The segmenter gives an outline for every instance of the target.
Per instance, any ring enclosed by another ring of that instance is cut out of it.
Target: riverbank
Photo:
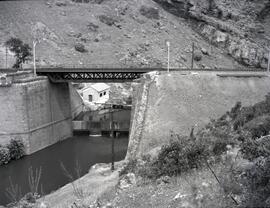
[[[115,171],[112,172],[111,169],[110,164],[104,164],[106,163],[94,165],[87,174],[73,182],[68,184],[56,191],[39,199],[39,203],[43,203],[42,202],[51,208],[65,208],[75,204],[79,207],[88,206],[88,207],[95,206],[101,196],[107,192],[109,192],[117,186],[119,179],[119,172],[124,165],[124,161],[115,163]]]
[[[26,156],[9,164],[0,167],[0,205],[5,205],[15,201],[13,197],[11,198],[7,196],[7,189],[11,188],[11,182],[19,188],[21,193],[11,194],[15,195],[16,201],[30,192],[32,192],[29,182],[29,177],[33,171],[33,178],[37,178],[36,170],[40,170],[40,177],[37,189],[37,192],[43,196],[51,193],[64,186],[71,181],[73,181],[89,173],[89,169],[90,167],[100,163],[110,163],[111,159],[111,139],[108,137],[90,137],[87,135],[80,135],[68,139],[44,149],[31,155]],[[126,154],[128,143],[128,137],[121,137],[115,140],[115,161],[119,161],[123,160]]]

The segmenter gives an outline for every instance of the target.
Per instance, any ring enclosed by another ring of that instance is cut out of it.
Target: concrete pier
[[[7,144],[11,138],[21,138],[25,145],[27,154],[30,154],[42,149],[57,142],[72,136],[72,118],[70,96],[70,92],[68,83],[54,84],[49,81],[46,77],[40,77],[36,79],[29,77],[28,78],[15,81],[10,85],[0,87],[0,101],[1,105],[0,112],[0,145]]]

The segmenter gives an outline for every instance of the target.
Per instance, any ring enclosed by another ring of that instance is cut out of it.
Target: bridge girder
[[[58,67],[54,68],[37,68],[37,74],[43,76],[48,76],[52,82],[130,82],[141,77],[145,73],[153,71],[167,71],[167,69],[162,67],[136,68],[95,68],[65,68]],[[222,69],[224,68],[216,69],[194,69],[196,70],[174,68],[170,68],[170,71],[189,71],[189,72],[193,71],[222,72],[230,72],[228,71],[235,72],[252,72],[259,71],[261,72],[265,70],[261,69],[248,68],[244,69]]]
[[[36,70],[38,75],[48,76],[52,82],[66,82],[70,81],[75,82],[130,82],[141,77],[142,75],[143,74],[152,71],[157,71],[164,70],[161,68],[133,68],[129,69],[115,68],[100,68],[93,68],[89,69],[85,68],[80,69],[64,68],[56,68],[52,69],[41,68]]]
[[[45,75],[49,77],[51,81],[56,82],[65,82],[69,81],[76,82],[125,82],[140,78],[141,77],[143,73],[135,72],[53,72],[49,73],[43,73],[39,75]]]

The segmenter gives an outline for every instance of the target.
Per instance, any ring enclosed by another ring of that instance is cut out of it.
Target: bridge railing
[[[146,66],[142,67],[134,66],[129,66],[97,65],[88,65],[84,67],[82,67],[62,66],[50,67],[39,67],[38,66],[37,71],[43,72],[48,71],[46,72],[62,71],[71,72],[69,71],[75,72],[82,71],[103,70],[107,71],[109,70],[113,71],[124,70],[136,70],[141,71],[139,70],[160,71],[168,71],[166,70],[168,69],[163,66]],[[265,72],[268,70],[265,68],[243,67],[239,68],[222,68],[224,67],[216,68],[194,68],[191,70],[191,68],[170,67],[170,71],[248,71],[252,72],[255,71],[261,72]],[[0,68],[0,73],[14,73],[24,71],[33,71],[33,68],[16,69],[12,68]]]

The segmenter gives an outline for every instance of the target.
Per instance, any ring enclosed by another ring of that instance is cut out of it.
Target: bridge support
[[[14,83],[8,87],[0,87],[0,103],[5,107],[0,109],[0,121],[1,125],[0,132],[0,144],[7,144],[11,138],[21,138],[25,145],[27,154],[30,154],[42,149],[68,137],[72,136],[72,123],[70,97],[68,83],[54,84],[50,82],[47,78],[40,78],[28,82],[18,83]]]

